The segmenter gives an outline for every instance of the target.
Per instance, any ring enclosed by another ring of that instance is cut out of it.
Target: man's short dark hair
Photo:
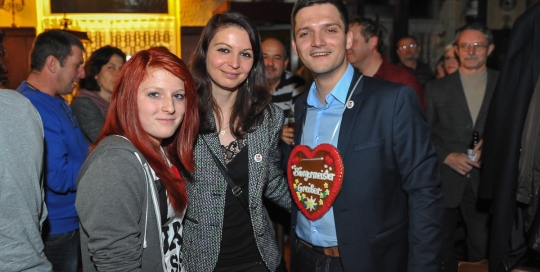
[[[468,24],[456,30],[455,39],[456,44],[464,30],[475,30],[480,32],[484,34],[487,40],[489,45],[493,44],[493,35],[491,31],[485,24],[476,22],[477,23],[474,23]]]
[[[384,33],[388,33],[385,27],[378,23],[378,18],[377,20],[373,20],[369,18],[365,18],[357,16],[351,19],[350,22],[351,26],[356,24],[363,27],[361,34],[364,38],[366,42],[373,37],[378,37],[378,41],[376,49],[380,54],[385,54],[385,48],[383,38]]]
[[[84,52],[84,47],[81,41],[76,37],[64,31],[58,30],[52,30],[50,31],[44,32],[38,35],[35,40],[30,55],[30,71],[41,71],[45,64],[47,57],[52,55],[59,60],[61,66],[63,66],[68,56],[72,54],[72,46],[77,46]]]
[[[295,4],[292,11],[291,18],[291,24],[294,33],[295,25],[295,18],[297,14],[302,8],[323,4],[330,4],[335,6],[339,12],[345,28],[345,33],[347,33],[349,29],[348,11],[344,3],[340,0],[298,0]],[[295,35],[292,36],[295,37]]]
[[[288,57],[288,50],[289,50],[287,45],[280,39],[272,37],[270,37],[265,39],[264,39],[261,44],[270,39],[272,39],[276,40],[282,45],[284,49],[284,53],[283,56],[284,60],[288,59],[289,55]]]

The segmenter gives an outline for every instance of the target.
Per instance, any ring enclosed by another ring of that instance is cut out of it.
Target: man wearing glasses
[[[75,209],[76,183],[76,178],[82,164],[88,152],[88,148],[81,130],[73,116],[70,108],[61,96],[72,92],[79,80],[84,77],[83,60],[82,53],[84,48],[81,42],[74,36],[66,32],[57,30],[42,33],[35,39],[30,56],[30,72],[26,80],[16,90],[29,99],[39,113],[43,122],[45,146],[44,166],[45,186],[45,200],[49,214],[43,226],[43,235],[45,246],[45,254],[47,258],[53,265],[53,271],[77,271],[79,247],[79,220]]]
[[[410,86],[414,89],[420,101],[423,108],[425,108],[425,105],[422,86],[415,76],[413,72],[407,69],[393,63],[386,57],[384,50],[383,34],[387,31],[384,27],[377,22],[368,18],[355,17],[349,20],[349,29],[353,36],[352,47],[346,50],[347,61],[360,72],[366,76],[378,78],[385,80]]]
[[[433,70],[431,68],[428,64],[419,61],[421,50],[421,48],[414,36],[405,36],[400,39],[397,44],[397,49],[396,51],[400,61],[399,65],[403,67],[411,69],[414,74],[420,83],[423,85],[434,78]]]
[[[456,34],[456,43],[454,48],[460,60],[460,66],[458,72],[426,84],[426,115],[432,130],[432,141],[438,155],[441,174],[443,196],[446,208],[443,222],[444,242],[444,271],[456,271],[454,244],[454,237],[457,221],[462,215],[467,231],[467,243],[468,261],[475,262],[487,258],[488,229],[487,228],[488,214],[477,209],[477,194],[480,177],[482,140],[474,147],[471,156],[467,156],[467,150],[473,137],[473,133],[477,131],[481,140],[489,104],[498,78],[498,73],[486,67],[486,59],[492,52],[494,48],[492,32],[484,25],[476,23],[460,28]]]

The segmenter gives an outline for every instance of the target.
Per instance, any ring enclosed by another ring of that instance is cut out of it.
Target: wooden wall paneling
[[[36,36],[36,32],[35,28],[0,28],[6,32],[6,36],[4,39],[3,46],[6,52],[5,61],[6,68],[8,69],[8,81],[4,87],[11,89],[15,89],[27,78],[29,70],[29,54],[34,40]]]

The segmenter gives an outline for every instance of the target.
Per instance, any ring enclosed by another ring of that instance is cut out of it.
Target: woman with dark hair
[[[100,132],[106,117],[114,85],[120,71],[126,60],[126,55],[118,48],[110,46],[105,46],[94,51],[86,62],[84,67],[85,71],[85,78],[80,80],[80,89],[72,101],[71,106],[73,113],[81,127],[81,129],[88,143],[93,143],[96,139]]]
[[[110,109],[103,128],[77,178],[78,187],[76,205],[80,219],[81,235],[81,247],[84,271],[184,271],[180,249],[182,245],[182,221],[187,203],[187,197],[183,178],[179,173],[194,171],[193,148],[198,132],[199,121],[197,96],[193,79],[186,65],[176,56],[166,50],[150,49],[138,52],[123,67],[112,95]]]
[[[195,148],[195,158],[196,170],[186,187],[189,198],[188,209],[184,223],[184,256],[188,271],[274,271],[284,268],[274,235],[266,218],[262,202],[263,196],[289,210],[291,200],[287,184],[279,165],[280,156],[277,147],[283,116],[282,110],[270,102],[270,84],[264,64],[259,34],[248,18],[234,11],[212,16],[206,25],[190,62],[190,68],[195,79],[199,101],[201,128]]]

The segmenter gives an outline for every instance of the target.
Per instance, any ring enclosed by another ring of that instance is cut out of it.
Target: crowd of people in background
[[[383,43],[386,30],[377,20],[359,17],[348,18],[347,9],[341,0],[298,0],[294,6],[291,19],[292,41],[290,45],[274,37],[261,41],[257,28],[248,17],[235,11],[215,15],[206,24],[191,59],[182,60],[165,48],[156,47],[138,51],[128,60],[120,48],[105,46],[98,49],[84,62],[82,41],[62,30],[47,31],[36,36],[31,52],[29,76],[15,91],[0,88],[0,204],[0,271],[11,271],[123,271],[283,271],[349,271],[457,271],[456,253],[457,229],[462,224],[466,232],[465,260],[476,262],[489,258],[490,211],[479,198],[484,142],[484,129],[500,73],[486,67],[487,59],[494,50],[493,33],[482,23],[473,23],[456,30],[454,42],[446,46],[434,69],[420,59],[421,47],[415,36],[403,36],[394,47],[400,61],[391,63]],[[344,168],[339,195],[327,203],[328,211],[315,219],[306,215],[304,204],[296,199],[294,180],[288,179],[289,157],[299,146],[315,149],[328,143]],[[274,214],[274,206],[282,210],[279,216],[288,218],[291,262],[287,265],[267,213]],[[289,71],[289,45],[298,56],[308,77]],[[6,81],[9,69],[1,60],[5,53],[1,45],[5,35],[0,31],[0,87]],[[62,96],[75,92],[74,99],[69,105]]]

